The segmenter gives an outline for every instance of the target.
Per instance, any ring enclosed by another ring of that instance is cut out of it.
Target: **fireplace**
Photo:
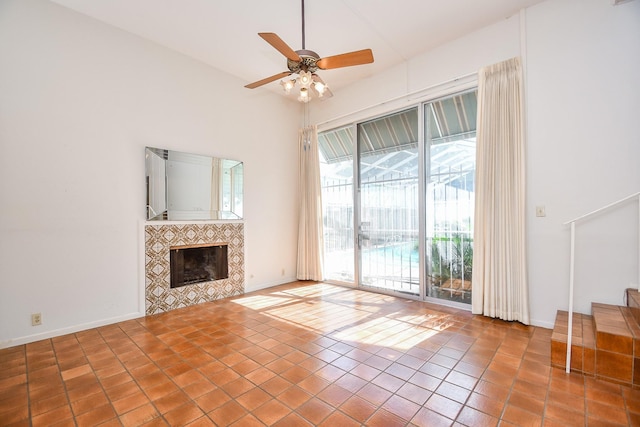
[[[193,284],[218,280],[229,278],[228,267],[228,245],[217,243],[215,244],[204,244],[177,246],[170,247],[170,288],[176,288]]]
[[[145,223],[145,312],[148,316],[180,308],[243,294],[244,290],[244,224],[240,222],[208,223],[204,222],[194,223],[169,223]],[[226,246],[227,260],[221,265],[226,265],[228,278],[208,281],[180,287],[171,287],[171,249],[182,247],[222,246]]]

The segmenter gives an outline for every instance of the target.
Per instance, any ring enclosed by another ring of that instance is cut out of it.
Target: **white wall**
[[[516,15],[428,52],[392,69],[342,90],[327,101],[311,104],[312,121],[319,123],[331,120],[331,126],[349,120],[365,118],[393,108],[401,108],[407,105],[416,105],[416,96],[404,96],[418,92],[420,96],[431,93],[427,89],[460,77],[475,73],[480,67],[519,55],[520,50],[519,17]],[[326,80],[330,81],[330,71],[326,71]]]
[[[483,67],[521,54],[526,61],[528,129],[527,194],[527,223],[529,278],[532,323],[551,328],[557,309],[568,309],[569,247],[569,229],[564,222],[640,190],[640,142],[634,128],[640,116],[640,0],[613,7],[609,0],[549,0],[517,15],[410,60],[406,64],[341,91],[330,100],[312,105],[312,120],[326,128],[417,102],[417,97],[443,90],[439,88],[412,96],[404,96],[474,72]],[[576,309],[589,313],[591,301],[622,304],[623,289],[638,279],[638,204],[630,203],[579,226]],[[534,212],[537,205],[546,206],[547,217],[536,218]]]
[[[241,160],[245,166],[245,230],[246,290],[250,290],[294,279],[296,236],[297,121],[287,122],[282,117],[299,117],[300,105],[268,93],[245,90],[240,80],[147,41],[42,0],[2,0],[0,8],[0,348],[141,315],[139,301],[141,249],[140,224],[145,217],[144,174],[144,146],[151,146]],[[31,327],[30,313],[42,312],[43,326]]]
[[[640,140],[637,129],[640,107],[640,1],[613,6],[609,0],[551,0],[532,8],[527,13],[527,51],[529,132],[528,151],[528,194],[529,270],[532,317],[540,321],[552,321],[557,308],[568,308],[570,231],[563,223],[629,195],[640,191]],[[591,301],[622,304],[624,289],[638,280],[638,199],[635,203],[628,203],[577,225],[576,292],[576,311],[589,313]],[[546,205],[546,218],[536,218],[533,214],[536,205]]]

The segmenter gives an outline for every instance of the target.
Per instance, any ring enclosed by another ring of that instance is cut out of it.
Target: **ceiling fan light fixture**
[[[285,79],[279,82],[287,96],[291,93],[291,91],[297,84],[300,88],[298,99],[301,102],[309,102],[313,96],[318,97],[322,97],[327,92],[328,88],[326,84],[315,74],[308,71],[301,71],[297,77],[293,79]]]
[[[279,83],[283,86],[283,90],[284,90],[286,94],[290,94],[291,90],[294,86],[296,81],[295,79],[286,79],[288,80],[283,80]]]
[[[309,87],[313,81],[311,73],[307,71],[302,71],[299,73],[298,82],[301,87],[306,88],[310,88]]]
[[[300,94],[298,98],[298,101],[306,103],[310,101],[309,93],[307,88],[302,87],[300,90]]]
[[[324,83],[317,81],[316,80],[313,84],[313,87],[321,98],[326,90],[326,86]]]

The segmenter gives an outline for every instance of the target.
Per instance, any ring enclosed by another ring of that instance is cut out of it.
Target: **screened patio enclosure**
[[[426,103],[420,106],[364,122],[319,133],[325,241],[325,276],[327,280],[354,283],[359,286],[422,297],[432,297],[470,304],[471,289],[475,156],[476,90]]]

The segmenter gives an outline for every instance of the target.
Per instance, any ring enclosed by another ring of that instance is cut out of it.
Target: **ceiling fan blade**
[[[288,72],[283,72],[252,83],[245,85],[245,88],[253,89],[276,80],[286,77],[292,74],[290,71],[286,71]]]
[[[301,62],[301,57],[291,48],[277,35],[274,33],[257,33],[261,37],[286,57],[291,60],[297,62]]]
[[[332,69],[365,64],[374,62],[373,55],[371,49],[361,50],[342,54],[319,59],[316,64],[321,69]]]

